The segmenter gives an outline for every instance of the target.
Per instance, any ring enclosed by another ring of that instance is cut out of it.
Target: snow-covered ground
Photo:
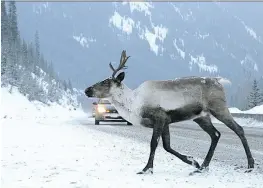
[[[173,156],[165,152],[162,147],[158,147],[156,153],[154,169],[154,174],[150,175],[137,175],[136,173],[144,167],[149,154],[149,143],[141,142],[137,140],[94,130],[78,123],[75,119],[84,118],[89,118],[87,114],[83,113],[80,109],[72,110],[71,107],[65,108],[57,105],[45,106],[39,103],[31,103],[21,95],[15,92],[11,94],[1,88],[1,126],[2,130],[1,181],[1,187],[6,188],[16,188],[21,187],[32,188],[43,187],[54,188],[61,187],[65,188],[70,187],[92,188],[103,187],[123,188],[124,187],[158,187],[209,188],[207,187],[216,188],[232,187],[243,188],[261,188],[263,184],[263,175],[255,169],[252,173],[244,173],[244,169],[238,171],[233,169],[233,166],[229,166],[221,162],[212,161],[209,172],[192,176],[188,175],[194,168],[182,162]],[[197,158],[198,162],[204,160]]]
[[[251,127],[256,127],[263,128],[263,122],[258,121],[252,118],[237,118],[235,117],[236,122],[242,126]],[[262,114],[263,116],[263,105],[258,105],[260,106],[257,106],[248,110],[244,111],[239,110],[238,108],[234,107],[229,108],[230,113],[251,114]],[[214,123],[222,123],[214,118],[212,118]]]
[[[10,188],[25,187],[29,188],[44,187],[85,187],[89,188],[96,187],[175,187],[217,187],[260,188],[263,183],[263,175],[255,172],[247,174],[242,171],[235,171],[232,167],[213,162],[210,167],[210,172],[191,176],[187,175],[194,170],[191,166],[184,164],[179,160],[163,151],[162,147],[158,147],[155,159],[155,167],[153,175],[137,175],[136,173],[144,167],[149,151],[149,144],[139,142],[131,139],[115,136],[89,129],[84,126],[67,122],[54,122],[42,120],[40,122],[24,121],[13,119],[5,119],[2,123],[3,134],[2,153],[2,187]]]
[[[256,106],[251,109],[247,110],[248,111],[243,111],[243,113],[252,114],[263,114],[263,105],[259,105],[261,106]]]
[[[241,113],[243,112],[239,109],[235,107],[230,107],[232,108],[229,108],[230,113]]]
[[[229,108],[229,111],[232,113],[239,113],[254,114],[263,114],[263,105],[258,105],[260,106],[256,106],[248,110],[244,111],[239,110],[238,108],[234,107]]]
[[[24,96],[20,93],[18,91],[15,87],[13,88],[11,93],[9,92],[10,88],[6,87],[7,88],[1,88],[1,120],[2,118],[13,119],[29,120],[50,119],[63,120],[74,117],[83,115],[84,113],[82,110],[78,109],[75,110],[73,106],[70,106],[65,103],[68,101],[63,101],[62,105],[58,105],[57,103],[53,103],[48,106],[43,104],[43,103],[35,101],[31,102]]]
[[[248,118],[240,118],[234,117],[235,120],[240,126],[245,127],[252,127],[263,128],[263,122],[255,120],[256,119]],[[224,124],[215,118],[213,117],[211,118],[213,123],[215,123]]]

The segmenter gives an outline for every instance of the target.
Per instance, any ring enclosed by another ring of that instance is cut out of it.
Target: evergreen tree
[[[20,92],[25,95],[31,94],[30,91],[31,91],[31,87],[33,84],[33,79],[30,74],[30,73],[26,68],[21,75],[21,87],[19,89]]]
[[[5,1],[1,1],[1,77],[4,73],[5,74],[8,55],[8,48],[9,44],[8,41],[9,37],[8,26],[8,18],[6,10]]]
[[[34,41],[35,45],[32,43],[28,43],[20,37],[17,22],[17,14],[16,5],[14,1],[9,2],[9,10],[7,14],[5,1],[1,1],[1,17],[2,21],[1,30],[1,74],[2,86],[10,86],[10,92],[12,92],[13,87],[16,86],[20,92],[27,96],[30,101],[35,100],[47,103],[48,101],[60,103],[60,100],[67,89],[73,90],[71,84],[70,80],[62,82],[59,78],[58,74],[55,73],[52,62],[48,63],[44,56],[40,51],[40,44],[38,31],[36,31]],[[71,93],[67,93],[65,96],[70,104],[74,105],[78,104],[71,95]]]
[[[72,93],[73,89],[70,79],[68,79],[68,88]]]
[[[10,33],[10,37],[11,43],[16,43],[18,38],[18,33],[17,16],[17,11],[15,1],[10,1],[9,4],[9,21]]]
[[[67,91],[68,88],[67,83],[64,79],[63,84],[63,90],[66,91]]]
[[[52,79],[56,77],[55,76],[53,65],[53,62],[51,61],[48,66],[47,71],[47,72]]]
[[[22,65],[26,67],[27,69],[29,67],[28,52],[28,48],[26,43],[23,39],[22,46],[22,51],[21,49],[22,53]]]
[[[33,45],[31,42],[28,46],[28,61],[29,67],[33,72],[34,60],[34,50]]]
[[[40,83],[36,86],[35,94],[34,92],[35,100],[45,103],[47,103],[47,99],[48,101],[45,91],[43,89],[43,85],[44,84]]]
[[[36,61],[36,65],[39,65],[40,63],[40,46],[39,35],[38,31],[36,31],[35,36],[35,47],[36,57],[35,55]]]
[[[18,58],[18,54],[16,52],[19,48],[20,47],[19,44],[20,40],[19,39],[19,34],[17,22],[17,11],[15,1],[10,1],[9,4],[8,24],[9,28],[9,50],[12,51],[10,58],[11,58],[11,61],[13,61],[17,62]]]
[[[6,10],[5,1],[2,0],[1,3],[1,42],[2,44],[4,39],[7,35],[8,37],[8,19]]]
[[[44,58],[43,54],[41,54],[40,57],[40,65],[39,65],[41,69],[45,72],[47,72],[47,64]]]
[[[19,64],[19,59],[20,60],[21,60],[22,57],[22,40],[21,40],[19,32],[18,31],[18,36],[15,46],[16,53],[15,51],[16,55],[17,53],[18,62]],[[20,61],[20,64],[22,62]]]
[[[59,98],[59,97],[56,86],[53,80],[52,80],[48,87],[48,99],[52,102],[58,102]]]
[[[10,1],[9,4],[8,24],[8,30],[9,34],[8,41],[8,52],[7,61],[6,70],[8,81],[10,84],[14,85],[18,84],[16,82],[18,79],[19,75],[17,74],[18,72],[16,68],[17,68],[17,65],[19,58],[18,50],[19,46],[19,38],[17,23],[17,17],[16,6],[14,1]]]
[[[248,99],[249,104],[248,105],[249,108],[253,108],[253,107],[257,106],[262,103],[262,94],[260,93],[260,89],[258,87],[258,81],[255,79],[253,82],[252,87],[252,91],[251,91],[249,96]]]

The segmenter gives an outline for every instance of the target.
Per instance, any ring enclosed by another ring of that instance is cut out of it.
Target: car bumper
[[[106,113],[102,114],[97,114],[95,115],[95,119],[99,121],[111,121],[115,122],[113,121],[120,122],[125,122],[126,120],[122,118],[119,114],[115,113]]]

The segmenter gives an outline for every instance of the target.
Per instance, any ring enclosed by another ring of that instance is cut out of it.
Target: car
[[[98,102],[93,102],[93,108],[95,121],[95,125],[99,125],[101,121],[102,122],[127,122],[128,125],[132,125],[133,124],[129,122],[120,116],[118,112],[114,106],[106,99],[99,99]]]

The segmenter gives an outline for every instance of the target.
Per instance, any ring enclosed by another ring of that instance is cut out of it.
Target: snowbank
[[[235,120],[240,126],[245,127],[252,127],[263,128],[263,122],[261,122],[251,118],[238,118],[234,117]],[[222,122],[213,117],[211,118],[213,123],[223,124],[222,123]]]
[[[242,113],[242,111],[235,107],[230,107],[232,108],[229,108],[230,113]]]
[[[242,111],[235,107],[233,107],[229,108],[230,113],[239,113],[254,114],[263,114],[263,105],[258,105],[260,106],[257,106],[253,108],[246,111]]]
[[[211,163],[209,172],[202,174],[197,174],[193,176],[188,176],[195,168],[182,162],[170,154],[164,151],[162,147],[157,148],[155,157],[154,174],[150,175],[137,175],[136,173],[143,168],[148,158],[149,152],[149,143],[140,142],[135,139],[131,139],[105,133],[90,129],[78,123],[73,124],[31,124],[25,121],[10,119],[6,119],[3,124],[2,168],[2,187],[9,188],[23,187],[32,188],[39,187],[48,188],[52,187],[75,188],[75,187],[88,188],[106,187],[115,188],[163,187],[196,188],[228,188],[232,187],[245,188],[261,188],[263,183],[262,174],[258,173],[256,168],[254,172],[248,173],[244,173],[244,169],[239,171],[232,169],[235,167],[214,161]],[[198,162],[204,160],[197,158]]]
[[[252,114],[263,114],[263,105],[259,105],[261,106],[257,106],[253,108],[246,111],[243,111],[243,113]]]
[[[76,109],[73,107],[69,105],[64,104],[63,106],[56,104],[58,103],[53,103],[49,105],[47,105],[37,101],[30,102],[27,98],[18,91],[17,88],[13,87],[11,93],[9,92],[9,88],[4,87],[6,88],[1,88],[1,119],[5,118],[22,119],[30,119],[53,118],[58,118],[67,119],[74,116],[83,116],[84,112],[80,109]]]
[[[242,126],[247,127],[258,127],[263,128],[263,122],[258,121],[252,118],[237,118],[235,117],[236,122]],[[259,105],[261,106],[257,106],[251,109],[246,111],[242,111],[235,107],[233,107],[229,108],[230,113],[251,114],[263,114],[263,105]],[[221,122],[214,118],[212,118],[212,121],[215,123],[221,123]]]

